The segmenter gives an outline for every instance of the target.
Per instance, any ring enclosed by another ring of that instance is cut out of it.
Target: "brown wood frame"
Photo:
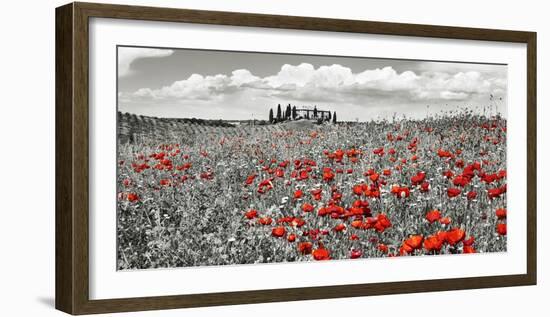
[[[56,9],[56,256],[56,288],[55,305],[57,309],[72,314],[84,314],[163,309],[316,299],[481,288],[500,287],[536,284],[536,43],[536,33],[530,32],[424,25],[288,16],[115,5],[84,3],[71,3]],[[89,178],[88,151],[88,72],[89,60],[88,21],[90,17],[111,18],[277,28],[378,34],[525,43],[527,47],[527,136],[526,144],[527,158],[527,274],[415,281],[298,288],[150,297],[96,300],[89,300],[88,182]]]

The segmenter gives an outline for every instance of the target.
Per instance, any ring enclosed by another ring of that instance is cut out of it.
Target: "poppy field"
[[[186,129],[161,136],[153,132],[124,143],[119,137],[117,165],[117,266],[119,270],[326,260],[358,260],[368,258],[498,252],[506,252],[506,120],[499,116],[488,117],[465,112],[415,119],[315,124],[306,120],[260,126],[217,127],[205,125],[198,127],[186,122]]]

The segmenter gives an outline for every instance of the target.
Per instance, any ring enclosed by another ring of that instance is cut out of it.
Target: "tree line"
[[[293,120],[306,119],[316,119],[319,123],[332,121],[332,123],[337,123],[337,117],[336,110],[332,113],[329,111],[318,110],[315,105],[313,110],[305,109],[297,109],[296,106],[287,105],[284,111],[279,103],[277,109],[276,115],[274,115],[273,108],[270,108],[269,113],[269,119],[268,119],[270,123],[276,123]],[[304,112],[307,113],[303,116],[299,115],[299,112]],[[313,112],[311,117],[310,112]],[[321,114],[321,117],[318,116]]]

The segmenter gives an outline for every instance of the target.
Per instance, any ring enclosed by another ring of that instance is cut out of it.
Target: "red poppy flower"
[[[451,152],[442,150],[443,149],[439,149],[437,152],[438,156],[442,158],[451,158],[453,155],[452,156]]]
[[[452,178],[454,175],[454,173],[450,170],[448,170],[442,174],[448,179]]]
[[[405,244],[411,248],[413,249],[417,249],[421,248],[423,240],[423,236],[421,235],[414,235],[405,240]]]
[[[498,219],[505,219],[507,216],[507,210],[502,208],[500,208],[496,210],[496,215]]]
[[[353,216],[362,215],[364,212],[363,208],[357,207],[351,207],[347,213],[346,212],[345,216]]]
[[[287,238],[288,241],[290,242],[294,242],[296,239],[296,235],[294,234],[289,234]]]
[[[359,236],[357,234],[353,234],[350,236],[350,240],[354,241],[359,240]]]
[[[323,172],[323,180],[328,182],[331,181],[335,178],[335,174],[329,169],[329,170]]]
[[[313,199],[319,201],[317,200],[321,200],[322,193],[322,189],[320,187],[319,189],[315,189],[311,191],[311,193],[313,197]]]
[[[245,217],[248,219],[252,219],[257,217],[258,215],[258,211],[253,209],[249,210],[249,211],[245,213]]]
[[[283,237],[286,232],[285,228],[281,226],[280,226],[272,229],[272,235],[276,237]]]
[[[258,176],[255,174],[253,174],[248,176],[245,182],[246,185],[249,185],[253,183],[255,178]],[[178,170],[180,169],[178,166]]]
[[[162,161],[161,159],[161,164],[165,166],[170,166],[172,165],[172,161],[168,159],[163,159]]]
[[[394,185],[391,189],[391,193],[395,195],[398,198],[408,198],[410,195],[410,189],[407,187],[403,187],[396,185]]]
[[[414,251],[414,249],[405,243],[403,243],[399,250],[399,254],[402,255],[406,255]]]
[[[463,169],[463,171],[462,176],[466,177],[471,180],[473,178],[476,176],[475,171],[476,170],[473,165],[469,165]]]
[[[424,247],[428,252],[433,251],[440,251],[441,247],[442,247],[443,241],[439,239],[437,235],[432,235],[434,236],[430,236],[424,240]]]
[[[362,255],[362,251],[360,250],[352,250],[350,256],[351,259],[356,259],[361,257]]]
[[[376,222],[375,227],[379,232],[383,232],[386,229],[392,226],[390,219],[388,218],[386,214],[378,214],[377,219],[376,217],[377,224]],[[383,229],[379,229],[377,226],[377,225],[381,227]]]
[[[430,184],[427,182],[423,182],[420,186],[421,188],[419,189],[423,192],[428,192],[430,188]]]
[[[200,174],[200,178],[203,179],[208,180],[212,180],[214,177],[214,173],[210,171],[209,172],[205,172]]]
[[[265,218],[260,218],[258,221],[259,224],[264,225],[270,225],[272,222],[272,218],[268,217],[263,217]]]
[[[302,218],[298,218],[296,217],[292,219],[291,222],[292,225],[298,228],[302,227],[305,223],[305,222]]]
[[[364,229],[369,229],[374,228],[374,225],[378,222],[377,218],[373,217],[369,217],[366,219],[366,223],[363,224]]]
[[[190,169],[193,165],[190,163],[186,163],[182,165],[181,165],[175,168],[179,171],[184,171]],[[249,175],[246,179],[247,184],[250,185],[254,181],[254,178],[256,178],[256,174],[252,174],[254,175]],[[249,182],[250,184],[248,184]]]
[[[378,190],[368,190],[364,192],[367,197],[376,198],[380,198],[380,191]],[[406,192],[405,195],[406,197]]]
[[[411,181],[413,186],[419,185],[425,180],[426,174],[423,172],[418,172],[416,175],[411,177]]]
[[[465,246],[469,246],[473,245],[474,241],[475,243],[475,239],[472,235],[471,237],[465,240],[463,240],[463,245]]]
[[[451,245],[454,245],[458,243],[464,239],[465,237],[465,231],[460,228],[454,228],[454,229],[447,231],[446,237],[445,237],[447,242]]]
[[[497,180],[498,176],[496,173],[492,173],[494,174],[484,174],[481,178],[482,180],[488,184],[490,184]]]
[[[341,232],[345,230],[346,228],[346,226],[342,223],[341,223],[337,225],[332,229],[337,232]]]
[[[289,216],[284,217],[280,218],[277,221],[277,223],[288,223],[292,222],[294,218]]]
[[[379,178],[379,174],[375,173],[373,173],[373,174],[369,176],[369,177],[372,182],[376,182]]]
[[[436,233],[436,237],[437,236],[439,240],[444,241],[448,240],[447,239],[447,232],[445,231],[439,231]]]
[[[298,249],[300,253],[305,254],[303,255],[310,254],[312,251],[312,243],[310,242],[300,242],[298,245]]]
[[[459,186],[464,187],[470,182],[470,179],[469,178],[462,175],[458,175],[453,179],[453,183],[455,186]]]
[[[304,203],[301,208],[305,212],[310,212],[314,210],[314,206],[308,203]]]
[[[320,216],[325,216],[330,213],[329,210],[325,207],[321,207],[320,209],[319,207],[318,214]]]
[[[167,186],[171,184],[169,183],[171,183],[169,179],[161,179],[160,181],[160,185],[163,186]]]
[[[354,228],[358,229],[362,227],[363,225],[363,224],[362,220],[355,220],[351,222],[351,226]]]
[[[283,170],[279,168],[280,169],[276,169],[275,173],[277,177],[284,177],[284,170]]]
[[[323,248],[318,248],[320,249],[316,249],[312,252],[314,260],[329,260],[330,258],[330,254],[328,250]]]
[[[377,248],[380,252],[385,253],[386,253],[390,250],[389,249],[385,244],[378,244]]]
[[[335,192],[332,194],[332,198],[334,201],[338,201],[341,200],[343,195],[341,194],[343,193]]]
[[[355,185],[352,190],[355,195],[359,195],[359,196],[363,194],[363,186],[361,185]]]
[[[497,226],[496,230],[499,235],[506,235],[507,233],[507,225],[504,223],[498,223]]]
[[[449,198],[452,198],[457,196],[460,195],[461,191],[460,189],[456,188],[451,188],[447,189],[447,194]]]
[[[449,217],[443,217],[445,218],[441,218],[439,221],[441,224],[446,225],[450,224],[451,222],[451,218]]]
[[[302,190],[298,190],[296,191],[295,191],[294,195],[294,199],[298,199],[302,197],[303,197],[303,192]]]
[[[477,197],[477,193],[475,191],[471,191],[467,193],[467,198],[468,200],[472,200],[476,198]]]
[[[375,149],[374,148],[373,153],[377,155],[382,156],[384,155],[384,148],[382,147],[380,148]]]
[[[426,218],[430,223],[430,224],[434,222],[439,220],[441,218],[441,214],[439,210],[432,210],[428,212],[427,211]]]
[[[131,202],[135,202],[139,200],[139,196],[135,193],[128,193],[127,198],[127,200]]]
[[[488,197],[491,199],[497,198],[501,195],[506,192],[506,185],[502,186],[504,187],[500,187],[488,189]]]

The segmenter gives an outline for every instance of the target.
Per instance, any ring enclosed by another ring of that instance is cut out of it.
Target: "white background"
[[[525,148],[526,128],[526,46],[522,44],[498,43],[477,41],[447,40],[343,33],[213,26],[106,19],[94,19],[90,24],[91,51],[90,64],[90,167],[91,171],[90,194],[90,298],[95,299],[168,295],[348,284],[499,275],[526,274],[526,180],[525,176],[526,162]],[[116,59],[115,48],[117,44],[147,46],[201,48],[272,52],[314,53],[338,56],[349,54],[374,57],[458,61],[491,62],[508,64],[508,102],[518,107],[508,119],[507,158],[508,190],[515,195],[508,195],[507,209],[512,211],[508,218],[508,237],[507,252],[461,256],[405,257],[392,260],[376,259],[349,261],[333,261],[322,263],[294,263],[262,265],[234,265],[164,270],[116,271],[116,190],[115,185],[116,171],[114,163],[116,155]],[[334,272],[353,272],[353,274],[334,274]]]
[[[0,117],[1,166],[0,183],[1,215],[0,248],[0,314],[7,316],[61,316],[53,308],[54,282],[54,8],[63,1],[14,1],[3,6],[0,31],[3,42],[0,58],[0,75],[3,111]],[[221,1],[119,1],[123,3],[219,10],[238,11],[405,22],[531,30],[539,31],[538,54],[539,58],[538,73],[539,162],[543,161],[549,151],[543,147],[550,130],[542,124],[548,116],[547,105],[550,97],[544,88],[550,85],[549,65],[543,56],[549,56],[550,33],[543,1],[524,1],[507,4],[502,1],[464,1],[448,4],[438,1],[423,1],[421,5],[410,1],[379,1],[366,4],[355,1],[321,2],[270,0],[260,1]],[[542,182],[544,178],[550,176],[547,165],[539,163],[538,217],[539,217],[539,286],[402,295],[269,304],[247,305],[127,314],[139,316],[178,316],[183,313],[189,316],[215,316],[300,315],[333,316],[341,312],[361,312],[373,314],[440,316],[487,315],[514,316],[533,311],[548,311],[545,301],[550,291],[547,262],[550,251],[548,247],[549,234],[547,209],[549,201],[543,198],[547,185]]]

